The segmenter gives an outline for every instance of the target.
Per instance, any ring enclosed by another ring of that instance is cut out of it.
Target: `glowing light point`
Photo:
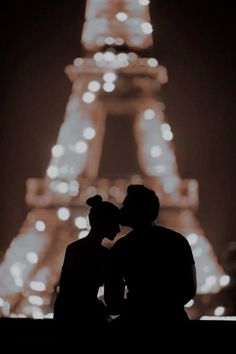
[[[28,298],[29,302],[34,305],[42,306],[43,304],[43,299],[39,296],[34,295],[30,295]]]
[[[90,81],[88,85],[88,89],[93,92],[95,92],[99,91],[99,90],[101,86],[99,82],[97,81]]]
[[[158,61],[154,58],[149,58],[147,61],[148,65],[151,67],[157,67],[158,65]]]
[[[95,94],[91,92],[85,92],[82,97],[82,100],[86,103],[90,104],[91,103],[95,100]]]
[[[173,133],[171,131],[170,125],[166,123],[165,123],[161,125],[162,136],[164,140],[169,141],[173,139]]]
[[[108,72],[103,75],[103,80],[107,82],[113,82],[117,79],[117,75],[115,73],[111,72]]]
[[[117,60],[120,62],[124,62],[128,60],[128,55],[125,53],[119,53],[117,56]]]
[[[23,265],[21,263],[17,262],[15,262],[10,268],[10,272],[12,276],[12,277],[16,278],[20,278],[22,275]]]
[[[105,82],[103,86],[104,91],[107,92],[111,92],[115,89],[115,85],[111,82]]]
[[[37,310],[39,311],[34,311],[32,315],[32,318],[35,319],[43,319],[44,317],[44,316],[42,312],[42,311]]]
[[[69,192],[71,196],[77,196],[79,191],[79,183],[76,181],[71,181],[69,184]]]
[[[44,283],[40,281],[31,281],[30,283],[30,287],[32,290],[39,291],[45,291],[46,289],[46,287]]]
[[[35,224],[35,229],[38,231],[42,232],[44,231],[46,227],[45,223],[41,220],[37,220]]]
[[[153,146],[151,149],[150,153],[152,157],[159,157],[161,155],[162,151],[159,145],[155,145],[157,146]]]
[[[27,259],[29,263],[34,264],[36,264],[38,261],[38,255],[34,252],[28,252],[26,255],[26,259]]]
[[[70,213],[69,209],[65,207],[62,207],[58,209],[57,214],[58,218],[63,221],[65,221],[69,219],[70,217]]]
[[[136,53],[135,52],[131,52],[128,54],[128,58],[132,61],[138,60],[137,59],[138,57]]]
[[[64,152],[64,150],[65,150],[63,146],[59,144],[55,145],[54,145],[52,149],[52,155],[55,157],[59,157],[63,156]]]
[[[95,137],[96,133],[95,129],[91,127],[88,127],[84,129],[83,134],[84,138],[88,140],[91,140]]]
[[[95,53],[93,57],[95,61],[100,62],[104,60],[104,54],[102,52],[99,52]]]
[[[188,303],[184,305],[184,307],[189,308],[193,306],[194,302],[194,301],[192,298]]]
[[[144,112],[144,119],[148,120],[152,120],[155,116],[155,111],[152,109],[146,109]]]
[[[87,230],[83,230],[79,233],[78,238],[80,239],[84,238],[88,235],[89,231]]]
[[[113,61],[115,58],[115,56],[112,52],[108,51],[104,53],[104,59],[109,62]]]
[[[78,228],[82,229],[87,228],[87,222],[85,217],[77,217],[75,220],[75,224]]]
[[[230,277],[227,275],[222,275],[219,280],[219,282],[222,287],[227,286],[230,282]]]
[[[67,183],[65,182],[60,182],[57,187],[58,192],[62,194],[64,194],[68,193],[69,189],[69,187]]]
[[[112,37],[106,37],[105,40],[105,42],[107,45],[111,45],[115,43],[115,39]]]
[[[145,6],[149,5],[150,1],[148,0],[138,0],[139,4],[143,6]]]
[[[127,20],[128,19],[128,15],[124,12],[118,12],[116,15],[117,20],[123,22]]]
[[[164,122],[161,126],[161,130],[164,132],[165,131],[170,131],[171,129],[169,124],[165,123]]]
[[[166,131],[162,133],[162,135],[163,139],[167,141],[171,141],[173,138],[173,133],[170,131]]]
[[[115,44],[119,46],[124,44],[124,39],[120,37],[119,37],[115,39]]]
[[[225,310],[226,309],[222,306],[219,306],[215,308],[214,315],[217,316],[222,316],[224,314]]]
[[[153,31],[153,29],[151,23],[147,22],[143,22],[141,25],[141,26],[143,33],[147,34],[151,34]]]
[[[75,145],[75,149],[76,153],[81,154],[85,153],[87,150],[88,146],[86,142],[82,140],[80,141],[78,141]]]
[[[187,239],[189,243],[191,246],[197,243],[198,239],[198,235],[194,233],[190,233],[189,235],[188,233]]]
[[[48,167],[47,171],[47,175],[49,178],[53,178],[52,179],[57,177],[59,173],[58,168],[57,166],[52,165]]]
[[[76,58],[76,60],[75,58],[73,62],[75,66],[81,66],[84,62],[85,61],[81,58]]]

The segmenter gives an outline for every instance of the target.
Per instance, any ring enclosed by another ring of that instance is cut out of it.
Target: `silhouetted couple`
[[[155,224],[159,209],[159,200],[155,192],[141,185],[130,185],[127,190],[127,195],[120,210],[113,204],[105,201],[98,195],[88,199],[86,203],[91,207],[89,218],[91,229],[87,237],[74,242],[67,247],[60,282],[60,290],[55,304],[54,318],[61,320],[62,326],[66,328],[72,321],[77,333],[82,329],[83,333],[101,333],[108,328],[107,332],[115,336],[130,330],[144,330],[148,328],[154,328],[165,322],[174,323],[183,323],[189,320],[183,306],[196,295],[196,277],[194,261],[191,249],[185,237],[171,229]],[[101,245],[103,238],[113,239],[120,230],[119,225],[130,226],[133,230],[125,236],[117,240],[113,247],[109,250]],[[104,284],[104,296],[105,304],[98,299],[98,288]],[[111,322],[111,315],[120,316]]]

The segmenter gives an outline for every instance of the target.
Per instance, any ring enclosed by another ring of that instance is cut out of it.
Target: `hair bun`
[[[100,205],[102,202],[102,198],[101,196],[97,194],[97,195],[94,196],[87,199],[86,202],[87,205],[92,207]]]

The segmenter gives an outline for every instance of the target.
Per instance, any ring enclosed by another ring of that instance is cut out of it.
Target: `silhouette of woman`
[[[76,332],[82,329],[83,331],[102,330],[106,324],[106,309],[104,304],[98,298],[98,290],[104,281],[106,265],[109,250],[102,246],[101,242],[106,237],[112,241],[120,230],[119,225],[119,209],[111,203],[102,200],[101,195],[96,195],[87,200],[86,204],[90,206],[89,219],[91,229],[87,237],[76,241],[70,244],[66,249],[65,257],[61,273],[59,288],[59,292],[56,299],[54,309],[54,319],[64,326],[66,331],[73,324],[76,328]]]

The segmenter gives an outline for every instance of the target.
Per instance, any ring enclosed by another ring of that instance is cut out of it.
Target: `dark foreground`
[[[68,324],[65,324],[65,332],[59,332],[53,320],[49,319],[37,320],[27,319],[1,318],[0,323],[1,344],[5,347],[28,351],[40,349],[60,349],[61,346],[72,347],[76,345],[78,349],[77,353],[84,353],[89,352],[90,347],[100,349],[104,351],[108,350],[109,353],[116,352],[126,352],[129,346],[135,350],[139,349],[139,345],[145,345],[146,348],[145,353],[158,352],[166,353],[168,347],[174,349],[178,352],[180,348],[184,352],[205,352],[205,349],[215,349],[224,350],[236,345],[236,321],[190,321],[187,326],[172,325],[171,322],[163,324],[155,320],[149,330],[145,332],[146,325],[139,333],[133,333],[132,328],[125,332],[125,336],[116,331],[111,334],[107,332],[100,334],[98,339],[93,333],[87,333],[87,335],[76,329],[76,324],[73,324],[74,332],[67,332]],[[88,349],[78,350],[86,345]],[[163,344],[166,350],[157,350],[163,348]],[[148,346],[154,349],[149,351]]]

